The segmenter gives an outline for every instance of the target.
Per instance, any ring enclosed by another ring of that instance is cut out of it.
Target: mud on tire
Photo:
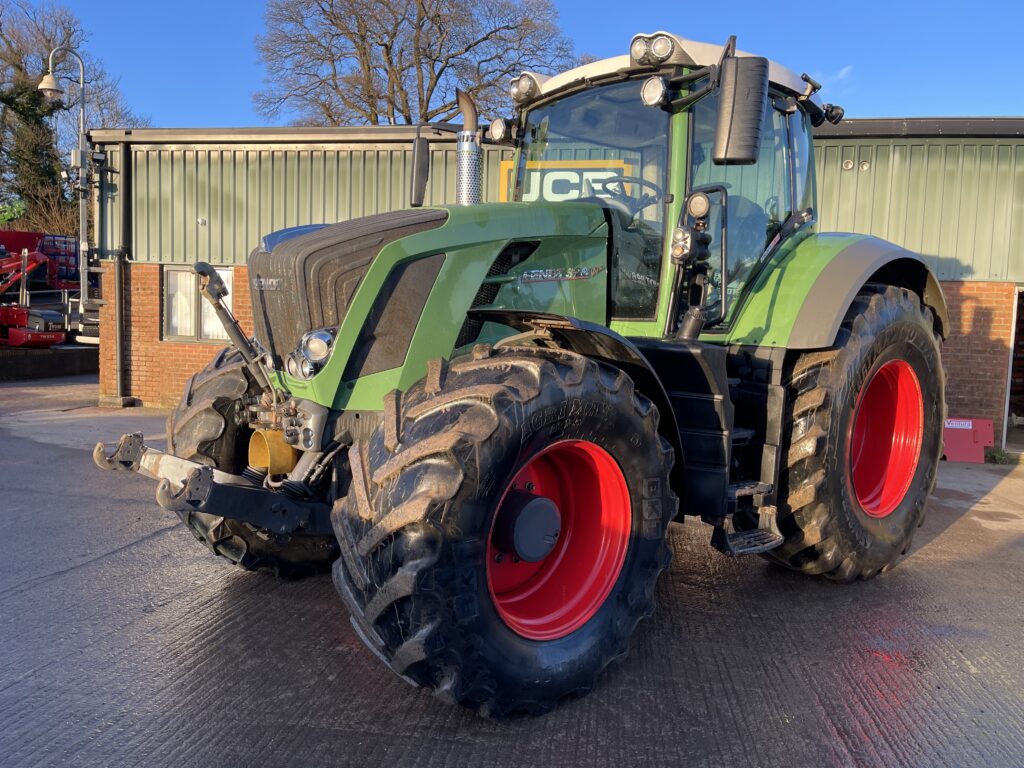
[[[944,378],[934,317],[914,292],[892,286],[867,286],[855,299],[841,327],[833,349],[802,354],[794,359],[788,378],[789,391],[779,490],[779,526],[786,539],[782,547],[765,554],[768,559],[793,569],[842,581],[870,578],[892,567],[909,549],[915,531],[923,522],[927,498],[934,486],[942,447],[942,425],[945,415]],[[892,361],[907,363],[920,385],[923,422],[919,458],[902,499],[885,515],[871,514],[860,501],[852,480],[851,449],[854,417],[862,391],[880,369]]]
[[[186,384],[184,396],[167,420],[168,451],[174,455],[211,466],[233,474],[240,474],[245,468],[250,431],[245,421],[242,399],[245,395],[258,394],[259,389],[251,379],[238,350],[223,349],[206,368],[192,376]],[[214,553],[247,570],[269,570],[284,578],[296,578],[326,571],[337,554],[337,544],[331,536],[280,535],[256,528],[250,524],[202,512],[178,512],[182,520],[197,538]]]
[[[568,352],[525,347],[496,349],[479,345],[471,355],[446,364],[439,360],[430,364],[427,377],[401,397],[395,391],[386,398],[384,422],[369,441],[356,444],[349,455],[353,475],[348,497],[335,503],[332,518],[342,552],[334,567],[334,580],[364,641],[393,671],[443,698],[497,718],[520,710],[539,715],[564,697],[587,693],[602,669],[627,653],[630,636],[639,621],[654,612],[654,583],[671,558],[664,534],[678,504],[667,480],[674,460],[671,446],[657,434],[658,412],[621,371]],[[628,485],[630,536],[620,573],[595,614],[567,635],[544,641],[526,639],[504,622],[488,589],[488,544],[499,500],[518,471],[546,448],[564,441],[589,441],[615,458]]]

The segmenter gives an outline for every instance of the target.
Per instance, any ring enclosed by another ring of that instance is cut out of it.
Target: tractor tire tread
[[[627,396],[657,436],[656,412],[643,397],[635,394],[629,378],[607,366],[569,352],[527,346],[494,348],[478,344],[468,356],[429,365],[427,378],[406,392],[400,428],[402,440],[370,463],[367,444],[357,444],[353,450],[353,483],[348,497],[336,501],[332,517],[342,556],[333,566],[334,579],[360,633],[396,674],[433,690],[436,697],[469,706],[485,716],[501,717],[516,711],[538,714],[551,710],[562,696],[589,690],[590,684],[543,699],[506,698],[482,664],[475,663],[472,645],[460,632],[460,606],[442,600],[446,586],[472,582],[475,574],[459,567],[438,565],[442,546],[457,548],[463,543],[445,540],[444,514],[466,479],[466,462],[473,461],[478,446],[522,412],[524,405],[541,394],[543,377],[553,376],[563,388],[571,389],[590,377],[600,382],[608,398]],[[624,641],[607,647],[600,661],[601,670],[626,654],[632,628],[654,611],[653,583],[672,558],[663,536],[644,588],[629,594]],[[403,503],[388,511],[383,493],[407,482],[415,487]],[[674,451],[661,437],[661,455],[670,467]]]
[[[799,354],[792,362],[787,381],[792,404],[779,490],[779,525],[785,537],[783,545],[762,556],[781,566],[841,582],[870,578],[891,568],[895,560],[880,566],[862,563],[856,551],[845,551],[836,530],[832,510],[822,499],[828,475],[825,448],[829,433],[833,402],[846,360],[872,341],[871,329],[879,328],[882,314],[898,308],[911,315],[916,314],[932,331],[937,345],[942,341],[934,330],[934,318],[930,309],[910,290],[890,285],[868,284],[857,294],[839,330],[835,348]],[[915,521],[896,550],[898,557],[909,551],[913,534],[924,520],[926,495],[918,499],[914,511]],[[927,482],[929,490],[934,487],[936,468],[933,462]],[[945,386],[941,370],[939,386]]]

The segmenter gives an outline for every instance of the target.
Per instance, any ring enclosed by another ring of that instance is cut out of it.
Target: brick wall
[[[124,282],[124,339],[125,359],[124,394],[151,406],[174,406],[181,397],[185,383],[191,374],[205,366],[227,342],[221,341],[187,343],[162,340],[162,313],[161,268],[155,264],[132,264],[125,267]],[[116,394],[113,282],[113,266],[108,266],[101,277],[102,296],[107,302],[101,311],[100,368],[100,399],[111,398]],[[231,292],[234,311],[247,334],[252,332],[251,305],[245,267],[235,267]]]
[[[948,377],[946,396],[949,416],[992,419],[997,443],[1001,443],[1003,426],[1009,356],[1012,343],[1012,317],[1016,286],[1011,283],[983,282],[944,282],[942,286],[949,311],[951,328],[943,348],[943,359]]]
[[[949,310],[952,329],[942,352],[948,376],[947,399],[950,416],[993,419],[997,440],[1001,440],[1006,389],[1007,366],[1012,339],[1011,322],[1015,289],[1013,284],[988,282],[946,282],[943,286]],[[220,342],[186,343],[161,341],[161,267],[151,264],[132,264],[125,268],[125,338],[126,360],[125,393],[149,405],[172,406],[176,404],[191,373],[202,368],[224,344]],[[103,297],[109,300],[101,316],[100,375],[100,397],[111,397],[115,394],[113,318],[113,268],[109,268],[102,278]],[[234,311],[247,333],[252,332],[251,305],[245,267],[235,267],[232,295]]]

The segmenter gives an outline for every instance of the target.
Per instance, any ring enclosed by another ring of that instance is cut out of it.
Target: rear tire
[[[332,517],[342,551],[333,575],[360,637],[394,672],[443,698],[497,718],[518,711],[540,715],[564,697],[585,694],[608,663],[623,657],[636,624],[654,611],[654,583],[671,558],[664,535],[678,504],[669,484],[673,450],[657,433],[658,412],[651,402],[634,391],[633,382],[624,372],[569,352],[528,347],[493,349],[482,345],[448,365],[432,362],[427,377],[401,397],[395,391],[386,398],[384,422],[368,441],[355,443],[349,455],[353,476],[348,497],[336,503]],[[553,535],[557,543],[533,564],[495,549],[509,494],[526,490],[547,502],[558,496],[561,529]]]
[[[788,380],[789,391],[779,488],[779,524],[785,543],[764,556],[791,569],[843,581],[870,578],[888,569],[909,550],[914,533],[923,522],[927,499],[934,486],[942,448],[942,426],[945,415],[944,382],[939,340],[931,312],[912,291],[892,286],[869,286],[855,297],[832,350],[800,354],[794,361]]]
[[[174,455],[211,466],[232,474],[239,474],[245,471],[250,430],[247,426],[244,397],[259,394],[259,387],[252,381],[239,351],[228,348],[221,351],[207,367],[189,379],[182,399],[167,420],[168,451]],[[337,544],[332,536],[283,535],[260,529],[246,523],[203,512],[187,511],[177,513],[196,538],[214,553],[247,570],[270,570],[282,578],[292,579],[327,571],[337,554]]]

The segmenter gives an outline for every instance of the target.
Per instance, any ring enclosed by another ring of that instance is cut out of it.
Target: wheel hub
[[[494,546],[503,553],[530,563],[541,561],[552,552],[557,542],[561,526],[561,516],[557,506],[551,499],[522,490],[511,490],[506,496],[496,520],[493,538]]]

